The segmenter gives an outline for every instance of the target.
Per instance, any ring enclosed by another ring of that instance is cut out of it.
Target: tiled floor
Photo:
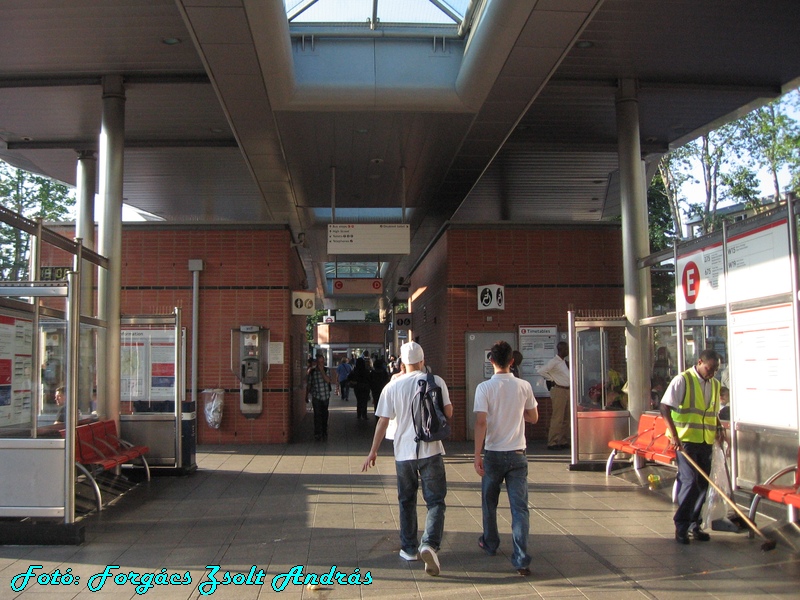
[[[398,557],[397,512],[394,467],[389,442],[385,442],[376,468],[365,474],[359,470],[369,448],[374,421],[356,421],[354,404],[333,399],[328,443],[314,442],[310,433],[291,446],[205,447],[198,452],[198,472],[188,477],[158,477],[134,490],[106,511],[86,518],[86,541],[82,546],[0,547],[0,599],[53,600],[96,597],[185,599],[203,597],[249,599],[276,594],[273,588],[287,582],[280,596],[325,600],[333,598],[451,599],[526,598],[582,598],[620,600],[639,598],[798,598],[800,556],[785,537],[772,552],[761,552],[761,541],[739,534],[712,532],[712,542],[680,546],[673,541],[672,508],[665,492],[647,490],[632,478],[616,475],[607,479],[603,472],[568,471],[566,452],[549,452],[539,443],[530,448],[530,479],[532,577],[517,576],[510,563],[509,511],[501,497],[501,552],[488,558],[476,545],[481,519],[479,480],[472,467],[470,443],[447,443],[448,506],[439,578],[426,576],[422,562],[407,563]],[[167,573],[176,581],[191,578],[190,584],[157,585],[148,591],[109,577],[99,590],[100,576],[108,564],[120,566],[111,573]],[[41,565],[36,574],[69,570],[80,579],[71,585],[43,585],[32,579],[21,593],[11,589],[13,578],[32,565]],[[279,575],[292,572],[327,574],[334,568],[342,580],[311,590]],[[211,586],[207,565],[220,565],[219,580],[227,570],[242,585]],[[372,582],[364,585],[367,571]]]

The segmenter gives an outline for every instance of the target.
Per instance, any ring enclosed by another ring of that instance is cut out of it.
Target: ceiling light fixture
[[[586,49],[594,47],[595,43],[587,40],[581,40],[577,42],[576,41],[575,47],[578,48],[582,49]]]
[[[169,37],[161,39],[162,43],[166,45],[171,46],[177,45],[182,43],[182,39],[175,37]]]

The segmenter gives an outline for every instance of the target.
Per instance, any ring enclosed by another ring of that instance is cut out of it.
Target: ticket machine
[[[245,417],[254,418],[263,412],[262,392],[262,382],[269,369],[268,353],[269,341],[269,330],[256,325],[243,325],[236,329],[231,329],[231,369],[240,382],[240,411]]]

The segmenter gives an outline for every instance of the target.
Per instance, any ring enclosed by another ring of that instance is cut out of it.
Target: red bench
[[[145,470],[147,480],[150,481],[150,471],[145,455],[150,449],[145,446],[136,446],[125,441],[118,437],[116,424],[115,420],[105,420],[78,426],[76,430],[75,463],[77,467],[87,478],[94,491],[98,509],[102,511],[102,496],[95,476],[103,472],[115,470],[122,465],[139,461]],[[66,434],[62,429],[60,432],[62,437]]]
[[[643,413],[640,418],[637,433],[622,440],[613,440],[607,443],[612,450],[606,465],[606,474],[610,475],[615,457],[619,453],[623,453],[641,457],[647,460],[667,465],[672,465],[676,457],[676,451],[670,448],[670,438],[666,435],[667,427],[666,422],[660,414],[648,413]],[[639,469],[634,463],[634,468]]]
[[[797,464],[789,466],[772,475],[765,483],[754,486],[753,491],[754,495],[749,512],[750,519],[754,522],[759,502],[763,498],[778,503],[786,505],[788,513],[787,517],[790,522],[794,520],[794,509],[800,508],[800,448],[798,448]],[[774,482],[790,474],[794,473],[793,484],[779,484]]]

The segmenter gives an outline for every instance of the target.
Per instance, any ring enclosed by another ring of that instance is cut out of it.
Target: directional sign
[[[504,286],[496,285],[487,285],[483,286],[478,286],[477,290],[478,306],[478,310],[504,310]]]
[[[410,253],[410,224],[328,224],[327,254],[381,254],[406,255]]]

